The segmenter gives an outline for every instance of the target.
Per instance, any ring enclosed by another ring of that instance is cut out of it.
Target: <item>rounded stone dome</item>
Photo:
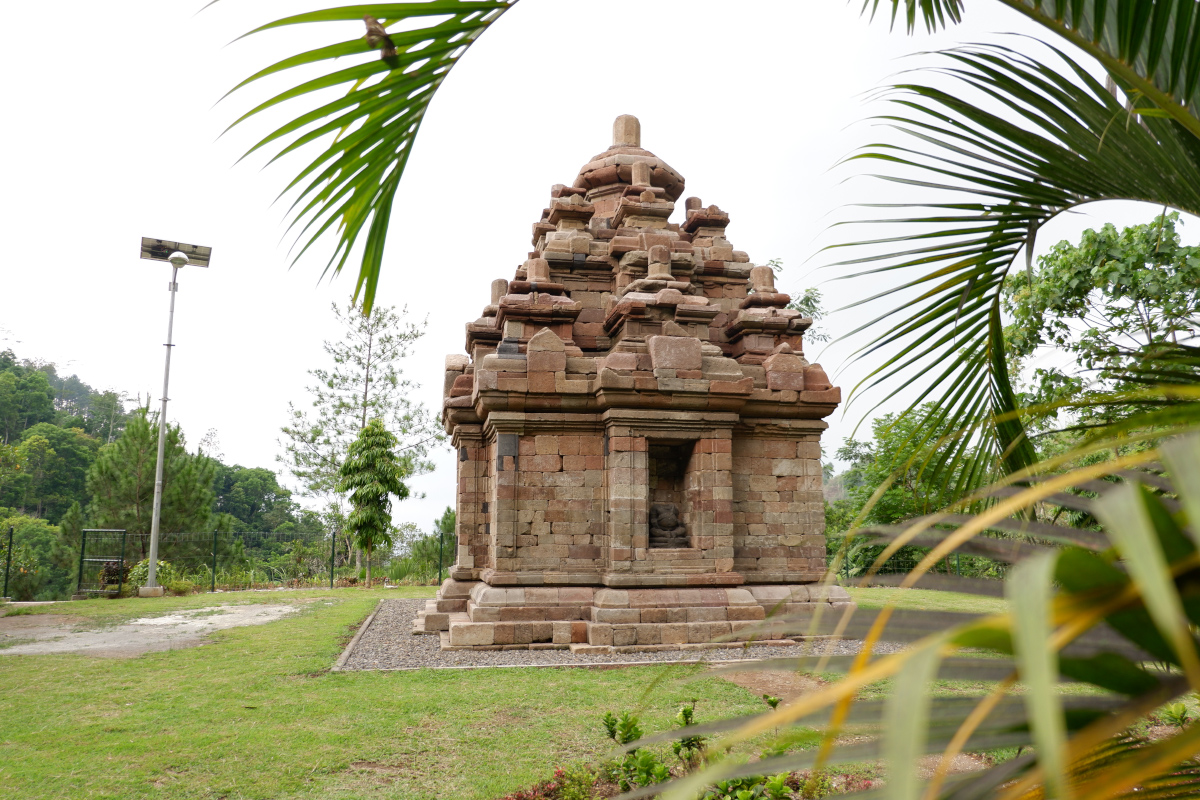
[[[633,185],[635,163],[644,162],[648,169],[650,185],[663,189],[668,199],[675,202],[682,194],[685,187],[685,178],[664,161],[651,152],[642,148],[640,141],[640,122],[633,115],[621,115],[614,121],[613,144],[605,151],[595,156],[581,168],[574,185],[588,189],[590,193],[608,187],[620,187]]]

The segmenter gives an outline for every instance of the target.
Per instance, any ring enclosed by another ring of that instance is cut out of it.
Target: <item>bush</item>
[[[145,586],[148,579],[149,563],[148,559],[144,559],[129,569],[127,581],[131,588],[135,590]],[[173,566],[168,562],[159,560],[157,564],[156,580],[160,586],[167,586],[172,582],[180,579]]]
[[[196,589],[196,584],[186,579],[175,579],[177,580],[163,581],[161,583],[166,589],[174,595],[179,596],[184,596],[193,593]]]

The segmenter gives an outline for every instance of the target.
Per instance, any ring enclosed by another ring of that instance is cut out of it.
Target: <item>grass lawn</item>
[[[267,625],[214,633],[213,644],[125,659],[104,659],[74,655],[0,656],[0,795],[15,797],[64,798],[492,798],[549,777],[554,767],[604,753],[607,742],[598,718],[606,711],[636,710],[657,677],[690,675],[695,668],[440,670],[374,673],[328,673],[353,630],[382,597],[429,596],[433,590],[343,590],[228,594],[149,600],[98,600],[34,607],[38,613],[70,613],[88,618],[88,627],[226,602],[306,602],[301,613]],[[664,730],[681,702],[697,696],[703,719],[761,711],[762,703],[748,691],[718,678],[684,683],[662,681],[641,713],[646,731]]]
[[[918,609],[934,611],[951,611],[978,614],[992,614],[1007,611],[1007,604],[1003,598],[969,594],[921,589],[904,589],[889,587],[856,588],[851,585],[847,590],[861,609],[878,609],[890,604],[903,609]]]
[[[114,660],[75,655],[0,656],[0,795],[51,798],[494,798],[549,777],[555,767],[604,754],[608,745],[598,718],[606,711],[639,713],[647,733],[665,730],[680,704],[696,697],[699,722],[765,710],[756,694],[719,678],[697,676],[698,668],[657,666],[615,669],[510,669],[332,673],[328,671],[355,629],[381,598],[432,597],[433,588],[245,592],[158,599],[96,600],[3,610],[0,614],[67,613],[81,618],[78,628],[104,627],[137,618],[226,603],[298,603],[303,610],[278,622],[217,632],[205,646]],[[894,602],[903,607],[990,612],[1003,609],[1003,600],[932,591],[875,588],[849,590],[863,608]],[[939,681],[935,694],[981,694],[991,685]],[[891,684],[885,680],[864,690],[864,697],[885,695]]]

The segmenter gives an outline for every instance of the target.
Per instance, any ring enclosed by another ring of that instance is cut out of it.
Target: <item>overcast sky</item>
[[[169,413],[194,444],[215,427],[228,463],[274,467],[288,402],[306,403],[307,370],[323,364],[322,341],[338,334],[328,307],[349,297],[354,275],[322,281],[316,257],[289,270],[281,207],[271,205],[296,161],[260,170],[263,159],[234,164],[270,120],[217,137],[252,101],[297,82],[291,74],[216,104],[235,83],[278,58],[361,34],[361,22],[291,27],[230,44],[237,36],[265,21],[327,5],[303,0],[223,1],[201,12],[206,0],[130,0],[104,5],[66,0],[50,16],[37,4],[13,4],[0,27],[0,58],[7,123],[0,130],[5,159],[0,274],[0,341],[21,357],[46,359],[100,389],[111,388],[159,401],[170,266],[137,259],[141,235],[213,246],[212,269],[185,269],[180,277]],[[909,64],[904,55],[1008,31],[1042,33],[998,4],[972,0],[965,24],[935,37],[907,36],[859,16],[859,1],[521,0],[465,54],[431,105],[397,198],[378,301],[428,320],[428,333],[405,369],[434,413],[440,408],[443,356],[464,351],[464,324],[480,315],[494,277],[509,278],[530,248],[529,236],[554,183],[571,183],[581,165],[610,144],[612,119],[627,112],[642,119],[642,143],[686,176],[687,192],[730,212],[729,237],[757,263],[782,258],[784,292],[820,283],[831,309],[879,289],[820,269],[826,227],[846,203],[897,198],[894,191],[834,165],[880,132],[861,121],[880,109],[866,95]],[[412,482],[427,497],[398,503],[394,518],[425,526],[454,500],[454,463],[446,450],[436,472]],[[1155,211],[1110,204],[1059,220],[1039,238],[1039,251],[1088,227],[1146,221]],[[861,417],[858,408],[831,418],[825,446],[830,455]],[[839,372],[849,350],[834,346],[819,358],[831,375]],[[846,332],[861,315],[853,312],[830,319],[832,333]],[[847,390],[864,372],[853,366],[842,369],[836,382]],[[303,100],[280,113],[294,115],[312,102]],[[66,37],[62,25],[86,33]]]

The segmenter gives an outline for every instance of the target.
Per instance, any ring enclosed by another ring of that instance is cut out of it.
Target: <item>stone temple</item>
[[[812,610],[816,603],[848,603],[844,590],[816,587],[826,568],[819,436],[842,396],[821,367],[803,357],[803,334],[811,323],[775,287],[772,267],[755,265],[725,237],[730,216],[718,207],[688,197],[680,222],[671,222],[685,178],[640,144],[640,123],[630,115],[616,119],[612,146],[585,164],[571,185],[556,185],[532,232],[533,249],[511,280],[496,280],[481,318],[466,325],[466,354],[447,357],[443,421],[457,451],[457,557],[449,578],[417,620],[417,632],[439,632],[445,648],[568,648],[582,652],[693,647],[754,636],[748,629],[772,613]]]

